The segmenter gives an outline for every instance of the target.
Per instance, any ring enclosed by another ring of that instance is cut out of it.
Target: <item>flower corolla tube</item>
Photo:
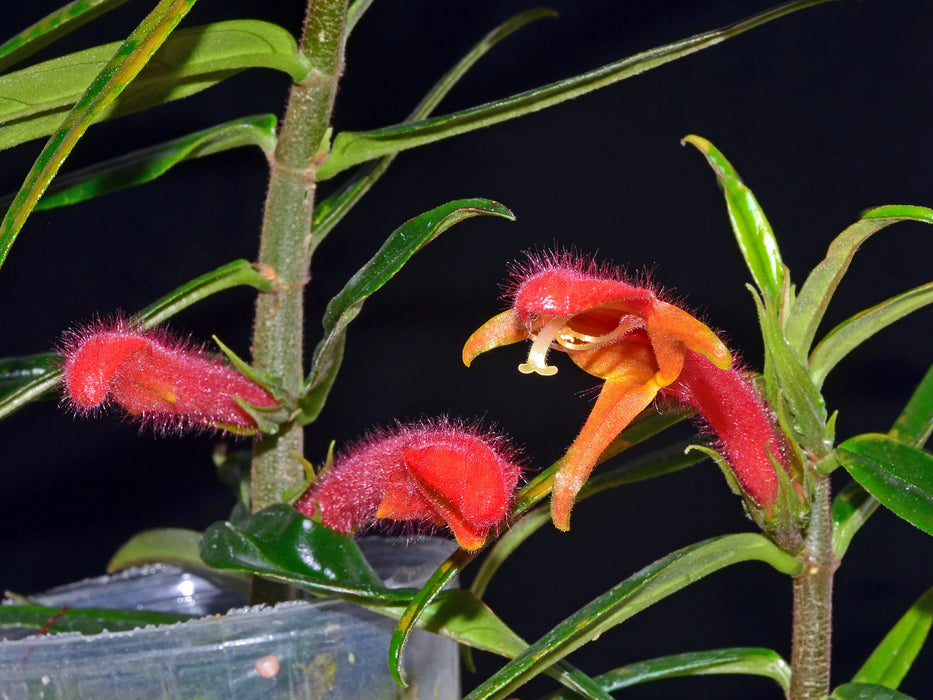
[[[547,361],[550,350],[562,351],[580,368],[604,382],[591,413],[555,475],[551,503],[552,519],[558,529],[569,529],[570,514],[577,493],[585,483],[604,449],[632,420],[658,397],[674,399],[695,409],[709,429],[718,436],[718,448],[743,492],[765,511],[770,511],[779,494],[775,464],[786,465],[786,447],[766,404],[751,380],[734,366],[731,352],[709,327],[677,305],[663,300],[647,285],[630,283],[617,269],[587,261],[567,252],[531,257],[531,263],[516,271],[510,293],[511,307],[483,324],[467,341],[463,349],[463,361],[468,367],[477,356],[494,348],[527,340],[532,342],[525,362],[518,366],[521,373],[552,376],[558,369]]]

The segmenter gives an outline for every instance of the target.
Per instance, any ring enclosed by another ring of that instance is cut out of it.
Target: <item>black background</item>
[[[692,57],[536,115],[401,155],[388,175],[317,251],[308,292],[308,347],[317,341],[322,307],[389,232],[410,217],[452,199],[480,195],[502,201],[519,215],[516,224],[488,218],[461,223],[422,252],[367,305],[350,331],[346,362],[324,415],[308,433],[307,456],[320,462],[330,441],[347,441],[374,424],[441,413],[483,417],[512,434],[538,468],[559,456],[587,415],[595,381],[563,363],[553,380],[518,375],[521,349],[499,350],[464,368],[458,350],[471,331],[503,307],[497,297],[508,264],[528,249],[570,244],[638,271],[652,270],[656,284],[673,288],[728,338],[749,364],[760,368],[761,342],[743,268],[712,173],[699,154],[678,144],[687,132],[708,137],[728,156],[763,203],[798,286],[834,236],[872,205],[901,203],[933,206],[933,94],[928,3],[866,0],[828,4],[790,16]],[[47,351],[65,328],[99,314],[136,310],[189,279],[235,258],[255,258],[266,175],[262,154],[256,149],[203,158],[150,185],[30,219],[0,275],[0,356]],[[113,550],[139,529],[167,526],[201,528],[227,515],[233,499],[213,477],[211,436],[157,439],[114,417],[77,422],[50,402],[23,410],[0,425],[0,587],[25,593],[101,572]],[[576,608],[658,557],[700,539],[753,528],[714,466],[708,465],[599,496],[577,509],[569,535],[546,528],[513,557],[489,589],[488,602],[525,638],[535,639]],[[494,50],[463,80],[438,111],[444,113],[533,87],[723,24],[769,6],[766,1],[554,1],[561,18],[536,23]],[[377,1],[352,36],[334,120],[337,130],[364,130],[398,122],[451,64],[491,27],[532,3],[509,0]],[[718,573],[641,614],[572,657],[588,673],[663,654],[733,645],[769,646],[789,657],[790,583],[762,564],[744,564]],[[897,617],[933,582],[930,538],[886,512],[879,512],[857,537],[836,579],[834,683],[847,681]],[[841,438],[865,431],[886,431],[930,363],[930,312],[924,310],[869,341],[830,375],[824,390]],[[247,114],[282,111],[288,78],[253,70],[193,98],[91,129],[67,165],[73,168]],[[929,280],[930,230],[919,224],[900,224],[877,235],[859,252],[821,331],[869,305]],[[248,351],[253,294],[238,289],[212,298],[174,318],[170,326],[202,340],[214,333],[243,355]],[[624,698],[780,697],[777,688],[760,678],[679,679],[627,691]],[[186,26],[233,17],[261,17],[298,31],[304,7],[298,0],[211,3],[202,0],[185,20]],[[43,53],[45,57],[126,36],[148,5],[131,3]],[[16,189],[42,143],[35,142],[2,153],[1,191]],[[7,36],[56,5],[35,2],[3,10],[2,31]],[[931,654],[924,652],[901,689],[925,698]],[[482,660],[486,676],[499,661]]]

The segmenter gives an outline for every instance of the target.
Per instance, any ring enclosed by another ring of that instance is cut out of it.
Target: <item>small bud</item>
[[[266,390],[228,365],[220,358],[160,330],[139,330],[125,320],[117,319],[66,332],[62,342],[65,401],[77,414],[94,413],[114,403],[160,433],[196,428],[211,428],[242,434],[251,434],[257,431],[256,421],[236,402],[235,397],[254,405],[264,407],[276,406],[277,402]]]
[[[483,545],[489,532],[504,523],[509,513],[521,470],[514,460],[514,452],[503,438],[479,427],[456,423],[443,419],[411,425],[397,424],[393,429],[376,431],[337,457],[318,482],[312,485],[294,506],[308,517],[318,515],[325,525],[345,533],[352,533],[379,520],[448,526],[463,549],[474,550]]]

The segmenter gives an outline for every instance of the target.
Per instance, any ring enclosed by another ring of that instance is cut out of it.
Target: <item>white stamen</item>
[[[593,336],[576,332],[570,329],[557,334],[555,340],[559,345],[569,350],[587,350],[596,346],[610,343],[625,335],[634,329],[645,326],[644,320],[634,315],[626,315],[621,317],[616,328],[608,333],[598,336]]]
[[[543,376],[552,376],[558,372],[558,367],[548,365],[546,360],[547,354],[556,335],[560,331],[568,317],[562,316],[553,319],[540,329],[534,338],[526,362],[518,366],[519,371],[524,374],[536,373]]]

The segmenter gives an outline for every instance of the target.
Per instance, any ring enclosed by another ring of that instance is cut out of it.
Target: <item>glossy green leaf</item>
[[[276,136],[276,119],[274,115],[256,115],[235,120],[167,142],[143,149],[56,177],[35,207],[35,212],[77,203],[154,180],[182,162],[245,146],[257,146],[267,153],[274,148]],[[5,208],[13,200],[11,196],[0,200],[0,208]]]
[[[519,13],[500,25],[482,39],[436,83],[422,100],[408,116],[406,121],[414,121],[428,117],[453,87],[476,62],[499,42],[525,25],[540,18],[554,16],[554,12],[546,8],[537,8]],[[314,235],[312,246],[316,248],[328,234],[387,170],[395,158],[395,154],[390,154],[375,162],[363,166],[338,191],[319,203],[315,208],[312,230]],[[348,14],[348,27],[352,18]]]
[[[243,571],[297,584],[318,595],[337,595],[385,601],[409,601],[414,592],[410,590],[386,588],[370,566],[352,538],[305,517],[287,504],[276,504],[256,513],[237,525],[226,522],[215,523],[204,532],[200,547],[200,556],[205,563],[214,568]]]
[[[881,434],[864,434],[850,438],[837,447],[836,452],[840,462],[854,479],[860,484],[875,498],[892,511],[928,534],[933,534],[933,454]]]
[[[706,459],[706,455],[697,451],[684,452],[688,443],[680,443],[644,456],[606,472],[598,472],[588,480],[577,495],[577,503],[604,490],[653,478],[689,467]],[[497,540],[483,560],[470,588],[481,599],[493,576],[512,553],[533,534],[551,520],[549,506],[545,505],[536,508],[511,524]]]
[[[58,355],[54,353],[43,353],[30,356],[0,358],[0,400],[25,385],[42,377],[55,368],[57,363]]]
[[[171,292],[149,306],[134,317],[143,328],[150,328],[200,300],[218,292],[238,286],[250,286],[261,291],[269,290],[272,285],[271,281],[246,260],[237,260],[203,275]],[[0,392],[0,420],[32,402],[40,399],[58,387],[62,374],[60,369],[54,368],[5,393]]]
[[[174,613],[136,610],[97,609],[87,608],[59,608],[34,605],[0,605],[0,627],[24,627],[40,631],[49,626],[45,633],[78,632],[85,635],[98,634],[105,631],[115,632],[130,630],[151,625],[167,625],[194,619],[199,616]]]
[[[791,674],[790,666],[778,653],[770,649],[749,647],[737,647],[685,653],[660,657],[627,665],[600,675],[595,679],[605,691],[612,692],[643,683],[684,676],[737,674],[756,675],[772,679],[786,691],[789,687]],[[548,696],[548,700],[572,700],[573,696],[561,692]]]
[[[933,224],[933,210],[921,207],[895,205],[875,208],[865,212],[860,220],[850,226],[832,241],[825,257],[812,271],[801,288],[785,326],[785,334],[794,349],[802,356],[807,354],[830,301],[859,247],[876,232],[892,224],[903,221],[916,221]]]
[[[888,434],[893,438],[918,447],[924,445],[933,431],[933,365],[931,365]]]
[[[39,20],[0,45],[0,72],[4,72],[14,65],[53,42],[77,29],[93,19],[124,4],[127,0],[74,0]]]
[[[712,168],[723,191],[731,224],[740,250],[756,284],[769,306],[773,305],[777,309],[784,290],[785,272],[777,241],[768,220],[753,193],[743,182],[731,164],[713,144],[700,136],[690,135],[682,140],[696,147],[705,157]]]
[[[832,505],[833,527],[833,551],[840,559],[844,554],[856,532],[877,509],[879,502],[872,496],[856,481],[851,481],[835,498]],[[892,428],[888,433],[889,437],[915,447],[923,447],[933,429],[933,365],[921,381]]]
[[[39,155],[0,224],[0,267],[5,260],[16,237],[41,196],[77,142],[95,119],[99,118],[107,107],[113,107],[117,100],[192,7],[194,0],[161,0],[157,6],[116,50],[94,76],[77,89],[83,92],[71,108],[70,103],[63,106],[68,112],[59,125],[59,115],[52,114],[49,132],[56,130]],[[40,78],[38,66],[0,78],[0,105],[14,105],[4,116],[16,120],[17,125],[28,122],[29,112],[35,113],[35,95],[44,95],[48,86]],[[43,71],[55,81],[65,72],[64,66],[58,66],[58,71],[50,71],[48,61]],[[15,88],[12,96],[4,90],[12,85],[25,87],[25,94],[17,97]],[[0,129],[0,141],[15,128]],[[39,103],[46,107],[45,100],[39,97]],[[22,79],[24,74],[28,77],[25,86]]]
[[[754,560],[766,562],[781,572],[792,576],[798,574],[801,568],[800,562],[762,535],[751,533],[744,533],[709,539],[674,552],[638,572],[570,616],[533,644],[469,695],[470,700],[481,698],[503,698],[530,679],[607,630],[623,622],[639,612],[708,575],[733,564]]]
[[[329,178],[359,163],[427,144],[522,116],[569,100],[707,48],[770,21],[804,8],[820,4],[830,0],[798,0],[757,14],[723,28],[696,35],[690,38],[652,49],[574,77],[476,107],[439,117],[367,132],[342,132],[335,137],[328,160],[317,170],[320,181]]]
[[[348,8],[346,21],[347,23],[347,34],[349,35],[371,5],[374,0],[354,0]]]
[[[398,685],[407,686],[402,674],[402,653],[411,633],[430,604],[435,601],[440,594],[482,550],[470,551],[458,548],[439,566],[417,593],[401,616],[391,638],[389,649],[389,669]]]
[[[456,223],[478,215],[491,215],[514,220],[514,214],[502,205],[489,199],[463,199],[447,203],[411,219],[393,232],[373,257],[353,275],[341,291],[328,303],[323,320],[324,336],[314,351],[311,370],[304,388],[304,396],[300,401],[304,413],[299,422],[306,424],[316,419],[323,407],[340,365],[347,328],[360,312],[366,299],[390,280],[415,253]]]
[[[857,683],[872,683],[893,689],[897,688],[910,669],[926,640],[933,622],[933,587],[925,592],[893,627],[851,680]]]
[[[898,691],[879,685],[864,683],[848,683],[836,688],[827,700],[914,700],[912,697]]]
[[[933,282],[931,282],[893,297],[850,318],[833,328],[814,349],[810,358],[810,375],[817,387],[821,386],[829,372],[849,353],[866,340],[893,323],[911,313],[933,303]]]

